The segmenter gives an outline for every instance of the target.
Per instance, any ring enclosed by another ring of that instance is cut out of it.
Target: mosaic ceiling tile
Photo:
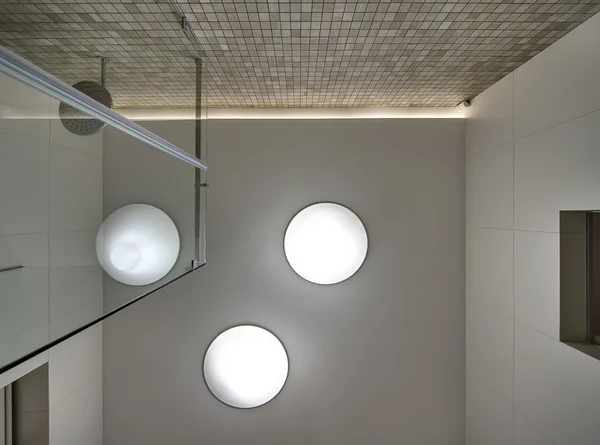
[[[208,107],[348,107],[451,106],[478,94],[595,14],[600,11],[600,0],[484,0],[443,1],[439,0],[395,1],[328,0],[314,1],[257,0],[176,0],[188,19],[204,54],[203,62]],[[70,84],[86,79],[99,80],[101,55],[109,58],[107,85],[117,107],[193,107],[195,102],[195,61],[199,49],[185,37],[169,0],[0,0],[0,43]]]

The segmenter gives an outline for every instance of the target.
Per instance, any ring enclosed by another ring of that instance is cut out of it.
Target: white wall
[[[42,365],[48,362],[48,373],[49,437],[49,445],[102,445],[103,404],[102,381],[102,339],[103,335],[102,322],[88,329],[0,375],[0,389]]]
[[[0,367],[5,365],[92,320],[102,314],[102,271],[96,259],[94,247],[96,232],[102,221],[102,132],[85,138],[68,133],[57,118],[58,102],[0,74],[0,267],[22,264],[25,268],[0,273]],[[0,388],[42,363],[49,362],[50,445],[101,445],[102,438],[102,326],[97,325],[8,372],[0,375]]]
[[[464,445],[464,120],[412,119],[365,120],[283,120],[208,121],[209,181],[207,265],[104,322],[104,439],[106,445],[171,443],[324,445],[395,444]],[[283,342],[290,356],[290,374],[284,389],[274,400],[257,409],[241,410],[226,406],[213,397],[204,384],[202,372],[203,355],[210,342],[223,330],[239,323],[254,323],[272,330]],[[286,262],[283,250],[283,233],[294,214],[309,204],[325,200],[340,202],[358,213],[369,233],[369,252],[363,267],[350,280],[331,286],[314,285],[297,276]]]
[[[588,21],[474,99],[467,118],[467,404],[466,445],[531,445],[597,445],[600,429],[597,414],[597,402],[600,398],[600,362],[559,342],[559,210],[600,208],[600,64],[600,14]]]

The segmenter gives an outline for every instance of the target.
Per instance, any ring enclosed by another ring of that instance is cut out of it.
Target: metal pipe
[[[74,107],[156,148],[201,170],[207,170],[207,164],[175,145],[156,135],[139,125],[127,119],[115,111],[99,103],[15,54],[4,47],[0,46],[0,72],[18,80],[37,90],[49,95],[58,100]]]
[[[101,84],[104,88],[106,85],[106,73],[108,61],[109,59],[105,57],[101,57]]]

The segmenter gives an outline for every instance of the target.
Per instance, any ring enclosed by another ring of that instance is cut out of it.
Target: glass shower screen
[[[206,187],[205,143],[203,135],[204,120],[132,122],[37,68],[5,49],[0,49],[0,373],[142,298],[204,264],[204,244]],[[198,87],[198,116],[203,116],[201,91]],[[201,79],[201,63],[196,74]]]

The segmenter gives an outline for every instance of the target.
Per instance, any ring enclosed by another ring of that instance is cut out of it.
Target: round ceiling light
[[[107,217],[99,229],[96,240],[96,251],[99,262],[105,271],[114,279],[128,285],[146,285],[157,281],[166,275],[173,267],[178,257],[180,248],[180,241],[177,229],[171,218],[158,208],[143,204],[134,204],[120,208]]]
[[[206,353],[204,361],[204,377],[210,391],[220,400],[228,405],[239,408],[253,408],[267,403],[277,395],[284,385],[288,374],[288,357],[282,344],[273,334],[266,330],[255,326],[244,325],[232,328],[219,335],[211,344]]]
[[[352,276],[361,266],[366,256],[368,247],[368,240],[366,230],[360,219],[352,211],[345,207],[334,203],[319,203],[310,206],[299,212],[291,221],[285,234],[284,245],[285,254],[289,263],[296,273],[308,281],[318,284],[333,284],[341,282]]]

